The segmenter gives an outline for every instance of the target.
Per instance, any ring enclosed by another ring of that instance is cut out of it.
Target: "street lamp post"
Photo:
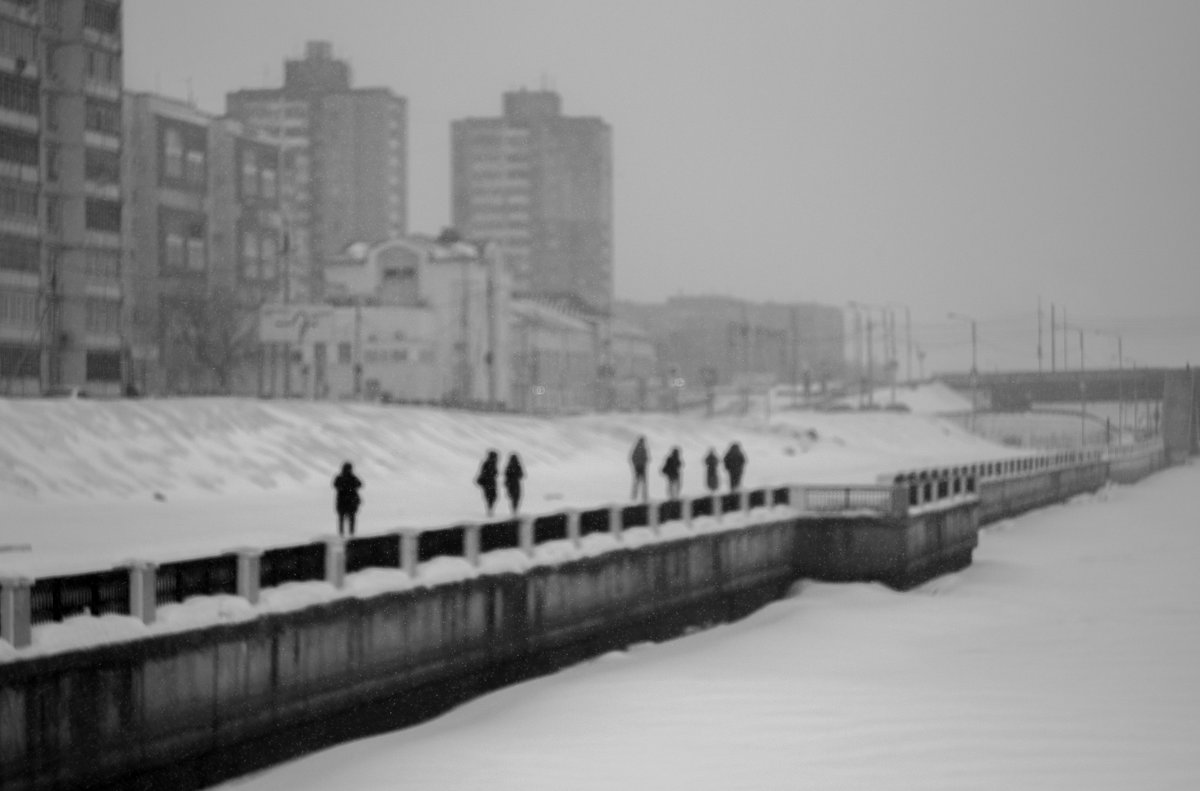
[[[1095,334],[1116,339],[1117,343],[1118,369],[1118,444],[1123,443],[1124,407],[1123,378],[1123,343],[1121,333],[1111,333],[1099,331],[1095,331]]]
[[[970,373],[970,382],[972,394],[972,429],[975,427],[977,408],[978,373],[977,362],[977,322],[974,318],[953,312],[947,314],[949,319],[965,321],[970,324],[971,332],[972,357]]]

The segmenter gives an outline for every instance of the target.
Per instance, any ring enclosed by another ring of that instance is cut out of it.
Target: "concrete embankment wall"
[[[519,574],[485,575],[432,587],[343,600],[244,622],[0,665],[0,788],[9,790],[96,788],[199,788],[339,741],[417,721],[486,690],[640,640],[670,636],[686,628],[735,619],[782,595],[797,578],[881,581],[901,589],[969,564],[981,524],[1102,487],[1111,475],[1129,483],[1163,466],[1163,456],[1141,455],[1125,459],[979,482],[978,491],[909,509],[907,514],[780,517],[770,510],[756,511],[764,523],[613,551]]]
[[[611,552],[521,574],[488,575],[429,588],[338,601],[292,613],[11,664],[0,671],[0,788],[196,788],[320,745],[331,719],[376,718],[367,708],[388,700],[417,718],[500,683],[633,642],[743,615],[784,594],[794,579],[795,528],[789,520]],[[343,724],[342,739],[364,723]]]

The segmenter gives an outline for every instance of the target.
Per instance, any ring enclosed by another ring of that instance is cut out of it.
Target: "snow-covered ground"
[[[133,401],[0,401],[0,547],[18,548],[0,552],[0,572],[40,576],[106,568],[132,558],[161,561],[219,553],[238,546],[279,546],[306,542],[336,530],[330,481],[343,461],[352,461],[365,486],[359,534],[428,527],[484,518],[481,500],[472,480],[487,448],[519,452],[527,470],[524,511],[536,513],[629,500],[628,452],[638,434],[647,435],[652,456],[651,496],[663,496],[665,486],[656,468],[672,445],[680,445],[684,457],[683,490],[688,496],[702,493],[702,457],[710,446],[720,453],[736,438],[748,454],[746,485],[806,483],[873,483],[880,472],[1011,456],[1019,453],[975,437],[949,422],[928,415],[775,412],[768,423],[759,417],[709,419],[644,413],[551,418],[454,412],[435,409],[337,403],[271,402],[241,399],[149,399]]]
[[[226,786],[237,791],[336,788],[370,791],[396,788],[503,789],[827,789],[1116,790],[1200,788],[1200,576],[1194,572],[1200,541],[1193,516],[1200,507],[1200,466],[1170,469],[1133,487],[1117,487],[992,526],[984,531],[972,567],[906,594],[874,584],[807,584],[743,621],[658,645],[643,645],[485,696],[424,725],[332,749]]]

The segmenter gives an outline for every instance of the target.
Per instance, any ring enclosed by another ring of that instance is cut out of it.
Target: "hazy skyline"
[[[969,336],[945,317],[950,309],[993,323],[992,345],[1017,348],[1032,367],[1037,297],[1067,306],[1072,318],[1106,328],[1109,317],[1192,316],[1200,284],[1200,96],[1198,92],[1200,4],[1067,2],[755,2],[519,0],[342,0],[126,0],[126,87],[194,100],[204,110],[223,113],[226,91],[281,83],[282,60],[301,56],[305,40],[327,39],[352,66],[356,86],[384,85],[409,100],[409,230],[434,233],[450,220],[449,123],[459,117],[497,115],[503,90],[547,85],[561,92],[566,114],[600,116],[613,125],[615,276],[617,298],[655,301],[676,293],[720,293],[760,300],[907,304],[917,324],[960,351]]]

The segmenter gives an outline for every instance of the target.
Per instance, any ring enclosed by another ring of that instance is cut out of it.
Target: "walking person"
[[[710,493],[714,493],[718,490],[720,482],[719,472],[720,460],[713,448],[710,448],[707,454],[704,458],[705,470],[705,481],[707,489]]]
[[[730,485],[730,489],[733,493],[738,491],[741,483],[746,462],[746,458],[741,448],[739,443],[735,441],[731,444],[724,457],[724,465],[729,477]]]
[[[678,446],[672,448],[662,467],[662,472],[667,480],[667,496],[669,500],[678,499],[681,491],[681,472],[683,464]]]
[[[633,470],[633,486],[630,500],[637,500],[640,488],[642,501],[648,501],[648,487],[646,475],[646,470],[649,459],[645,436],[639,436],[632,451],[630,459]]]
[[[485,503],[487,516],[491,517],[497,497],[497,483],[499,459],[498,454],[495,450],[490,450],[480,468],[476,481],[482,491]]]
[[[340,474],[333,479],[332,485],[336,492],[335,506],[338,518],[338,535],[342,537],[347,526],[349,538],[354,536],[357,511],[361,504],[361,497],[358,490],[363,486],[362,481],[354,474],[351,462],[345,462],[342,467]]]
[[[511,505],[512,514],[516,515],[518,511],[522,492],[522,480],[525,474],[517,453],[511,453],[504,471],[504,482],[507,495]]]

